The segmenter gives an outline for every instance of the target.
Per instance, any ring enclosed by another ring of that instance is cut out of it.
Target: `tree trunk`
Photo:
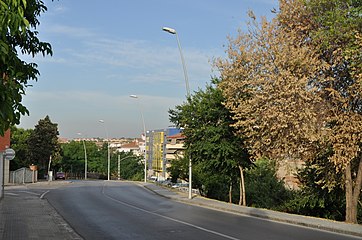
[[[239,205],[247,206],[246,205],[246,201],[245,186],[243,170],[242,166],[239,165],[240,175],[240,194]]]
[[[345,221],[351,223],[353,222],[352,211],[353,213],[352,206],[352,193],[353,195],[352,186],[351,168],[351,164],[350,163],[346,166],[345,173],[345,184],[346,210],[346,214]]]
[[[349,223],[357,223],[358,202],[361,190],[362,182],[362,159],[360,159],[359,166],[357,171],[357,175],[356,180],[354,185],[353,183],[351,166],[351,162],[346,166],[345,173],[345,180],[346,202],[346,216],[345,221]]]
[[[229,203],[232,203],[232,182],[230,182],[229,191]]]

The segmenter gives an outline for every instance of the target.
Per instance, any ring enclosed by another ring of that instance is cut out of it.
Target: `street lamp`
[[[185,61],[183,56],[180,42],[178,36],[177,32],[175,29],[167,27],[163,27],[162,30],[174,35],[176,35],[177,42],[180,54],[184,75],[186,87],[187,95],[187,100],[191,99],[190,98],[190,91],[188,78]],[[191,157],[190,155],[189,162],[189,194],[188,198],[191,199],[192,199],[192,162]]]
[[[147,150],[146,146],[147,146],[146,130],[144,118],[143,112],[141,106],[139,102],[138,101],[140,111],[141,113],[142,121],[143,125],[143,129],[145,137],[145,142],[144,159],[144,181],[146,184],[147,180]],[[138,100],[139,99],[137,95],[130,95],[130,97]]]
[[[176,37],[177,42],[179,50],[181,60],[184,74],[185,82],[186,86],[187,96],[189,99],[190,95],[190,90],[189,86],[188,75],[186,70],[186,66],[182,51],[181,46],[178,35],[175,29],[174,29],[167,27],[163,27],[162,30],[171,34],[175,35]]]
[[[108,163],[107,176],[108,182],[110,179],[110,151],[109,142],[108,133],[104,120],[99,120],[100,123],[104,124],[106,134],[107,140],[107,145]]]
[[[83,179],[87,180],[87,155],[85,142],[84,138],[82,139],[83,143],[84,150],[85,164],[85,171],[84,169],[85,173],[85,178]],[[81,133],[78,133],[79,136],[81,136]]]

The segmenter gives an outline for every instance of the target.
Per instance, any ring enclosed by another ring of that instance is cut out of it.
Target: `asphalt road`
[[[134,183],[126,182],[107,182],[95,181],[83,182],[79,181],[69,186],[49,190],[44,196],[72,227],[79,234],[86,240],[97,239],[157,239],[161,240],[192,239],[260,239],[281,240],[315,239],[322,240],[361,239],[338,234],[261,219],[253,217],[237,215],[179,203],[162,197]]]

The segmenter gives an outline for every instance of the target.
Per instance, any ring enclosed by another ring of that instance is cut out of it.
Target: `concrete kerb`
[[[13,189],[22,188],[47,187],[54,187],[72,183],[72,181],[70,180],[64,180],[60,181],[38,181],[33,183],[15,184],[10,183],[5,185],[5,189]]]
[[[249,207],[241,206],[199,196],[196,196],[190,200],[185,193],[174,191],[168,188],[150,183],[142,185],[147,189],[161,196],[180,202],[188,204],[227,212],[261,218],[268,220],[275,221],[307,227],[343,234],[362,237],[362,226],[357,224],[351,224],[324,219],[306,216],[299,215],[280,212],[264,209],[260,209]],[[174,194],[167,193],[167,191],[168,191]]]

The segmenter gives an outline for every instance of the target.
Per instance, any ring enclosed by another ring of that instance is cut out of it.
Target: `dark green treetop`
[[[0,136],[12,125],[19,124],[21,115],[28,114],[28,110],[22,103],[22,97],[25,93],[26,88],[29,86],[29,80],[37,80],[39,73],[36,63],[29,63],[22,60],[19,54],[31,55],[33,57],[38,54],[47,55],[52,54],[51,44],[40,41],[36,29],[40,23],[38,19],[41,13],[45,12],[47,9],[43,2],[39,0],[0,0]]]

